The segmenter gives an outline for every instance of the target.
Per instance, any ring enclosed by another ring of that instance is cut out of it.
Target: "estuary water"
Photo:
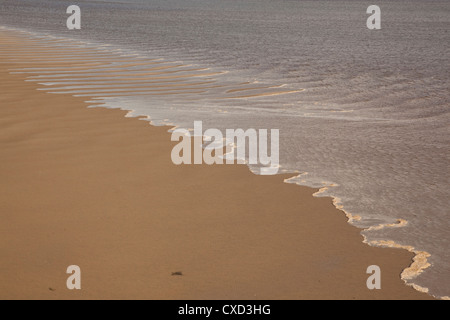
[[[56,0],[0,0],[0,26],[5,29],[24,31],[36,39],[66,39],[60,46],[77,46],[101,50],[95,58],[100,61],[114,54],[130,61],[146,61],[143,65],[109,64],[107,68],[115,77],[105,75],[105,67],[82,72],[73,70],[28,70],[31,80],[44,84],[50,92],[69,92],[108,107],[132,110],[132,115],[148,116],[154,125],[171,124],[191,129],[195,120],[202,120],[204,128],[280,129],[280,171],[294,174],[287,182],[321,188],[317,196],[333,196],[336,206],[345,210],[354,225],[365,229],[363,234],[370,245],[403,247],[417,254],[416,264],[401,276],[406,282],[437,297],[450,296],[450,193],[449,188],[450,140],[450,1],[375,1],[381,9],[381,30],[369,30],[366,26],[368,1],[220,0],[175,0],[77,1],[82,13],[82,29],[69,31],[66,27],[66,8],[73,2]]]

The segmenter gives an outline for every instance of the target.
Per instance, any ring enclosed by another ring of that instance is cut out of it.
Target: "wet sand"
[[[10,61],[6,52],[0,59],[0,219],[0,299],[426,299],[430,297],[405,285],[400,278],[401,271],[412,263],[412,254],[404,250],[376,248],[363,244],[360,230],[348,224],[345,214],[334,207],[330,198],[313,198],[314,189],[283,183],[288,176],[255,176],[244,165],[188,166],[174,166],[169,158],[173,147],[167,127],[151,127],[147,121],[124,117],[127,112],[100,108],[88,108],[84,98],[75,98],[68,94],[50,94],[38,90],[39,84],[24,81],[26,74],[9,74],[8,69],[32,66],[3,62]],[[379,265],[382,271],[382,290],[369,291],[366,286],[366,268],[371,265]],[[82,289],[71,291],[66,288],[66,270],[69,265],[79,265],[82,273]],[[0,51],[11,43],[11,38],[0,37]]]

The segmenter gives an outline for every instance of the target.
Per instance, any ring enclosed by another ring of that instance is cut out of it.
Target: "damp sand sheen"
[[[418,273],[424,266],[421,255],[406,250],[374,247],[364,244],[361,230],[350,225],[336,198],[314,197],[318,190],[287,183],[299,175],[258,176],[251,173],[246,165],[220,166],[174,166],[169,158],[173,144],[170,140],[169,127],[153,127],[141,117],[130,117],[128,110],[92,108],[103,104],[99,97],[139,95],[175,95],[180,98],[212,91],[218,99],[292,94],[290,90],[275,85],[258,87],[257,83],[225,83],[216,80],[221,74],[174,62],[149,60],[81,46],[76,43],[32,37],[23,32],[0,30],[1,107],[0,156],[1,191],[0,298],[5,299],[106,299],[110,298],[147,299],[427,299],[432,297],[405,285],[401,274],[418,266]],[[66,290],[66,267],[73,264],[80,265],[83,274],[81,291]],[[368,290],[366,268],[375,264],[382,269],[382,290]]]

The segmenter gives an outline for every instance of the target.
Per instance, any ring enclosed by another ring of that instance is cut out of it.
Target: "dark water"
[[[82,30],[69,32],[65,26],[69,1],[16,1],[1,0],[0,5],[0,26],[31,31],[36,35],[51,35],[73,38],[95,46],[106,45],[122,54],[138,54],[137,58],[157,59],[186,77],[183,81],[193,86],[196,82],[198,91],[184,91],[177,95],[147,95],[143,92],[117,95],[103,93],[99,87],[80,86],[80,79],[62,88],[79,95],[93,96],[105,102],[106,106],[134,110],[134,114],[149,115],[155,124],[171,123],[190,128],[195,120],[204,120],[204,127],[227,128],[280,128],[280,158],[283,171],[305,173],[290,181],[316,187],[330,186],[319,195],[335,197],[337,205],[342,205],[349,216],[360,216],[361,220],[352,220],[355,225],[372,229],[362,232],[372,244],[400,245],[429,258],[430,267],[418,276],[407,281],[429,289],[434,296],[450,296],[450,211],[449,173],[450,77],[449,67],[450,49],[450,1],[376,1],[382,12],[382,31],[369,31],[366,26],[366,8],[372,4],[365,1],[202,0],[110,1],[76,1],[82,10]],[[43,75],[42,82],[60,86],[59,80]],[[407,222],[406,226],[378,228],[380,224],[396,224],[399,220]],[[201,74],[194,79],[192,69]]]

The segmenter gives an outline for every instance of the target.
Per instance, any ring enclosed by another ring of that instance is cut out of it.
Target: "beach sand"
[[[411,264],[413,255],[405,250],[376,248],[363,244],[360,230],[348,224],[345,214],[334,207],[330,198],[313,198],[314,189],[283,183],[288,176],[255,176],[244,165],[176,166],[172,164],[170,156],[173,145],[167,127],[151,127],[147,121],[124,117],[127,112],[100,108],[88,108],[83,99],[66,94],[55,95],[36,90],[40,85],[25,81],[25,75],[8,73],[8,68],[25,67],[19,64],[2,63],[9,60],[4,50],[0,63],[0,299],[426,299],[430,297],[405,285],[400,276],[402,270]],[[382,272],[382,289],[370,291],[366,286],[366,268],[371,265],[379,265]],[[66,268],[76,264],[81,267],[82,290],[68,290]],[[0,37],[0,49],[11,45],[11,38]]]

